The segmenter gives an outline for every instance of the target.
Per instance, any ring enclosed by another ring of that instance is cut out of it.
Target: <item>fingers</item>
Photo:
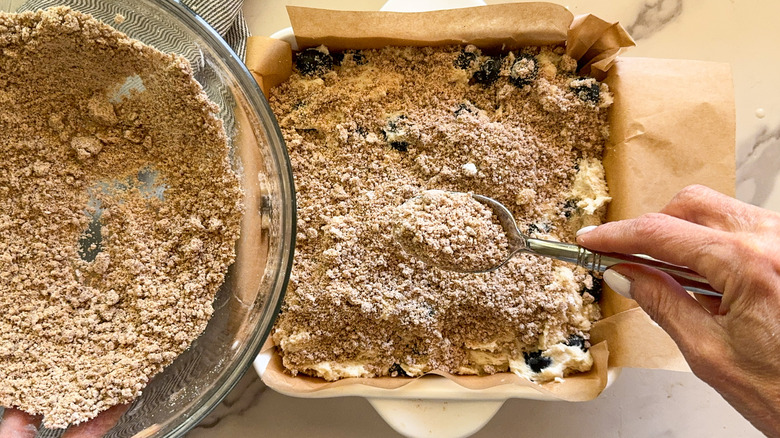
[[[691,185],[678,192],[668,204],[660,212],[675,217],[697,224],[725,231],[753,230],[753,222],[756,218],[766,213],[759,208],[739,201],[733,198],[701,185]]]
[[[0,421],[0,438],[33,438],[37,435],[37,430],[42,420],[42,416],[34,416],[19,410],[10,408],[6,408],[3,415],[2,421]]]
[[[116,425],[120,418],[130,405],[119,405],[108,409],[100,414],[94,419],[85,423],[68,428],[62,436],[62,438],[98,438],[102,437],[111,429]],[[3,418],[0,422],[0,438],[34,438],[38,432],[38,428],[42,420],[42,416],[34,416],[19,410],[7,408],[4,412]]]
[[[635,300],[645,312],[669,334],[688,358],[686,353],[695,351],[704,343],[717,343],[719,338],[717,335],[721,329],[708,310],[692,297],[673,279],[665,273],[646,266],[629,264],[619,264],[605,271],[604,279],[613,290],[624,295],[628,295]]]
[[[130,406],[126,404],[112,407],[101,413],[94,419],[84,423],[68,428],[61,438],[98,438],[102,437],[117,424],[120,418]]]
[[[723,301],[721,297],[718,297],[700,294],[695,294],[694,297],[704,309],[706,309],[710,314],[715,315],[721,315],[722,303]]]
[[[689,267],[707,278],[713,286],[719,287],[713,280],[726,267],[735,263],[731,246],[732,236],[728,233],[716,230],[665,214],[653,213],[634,219],[607,223],[577,236],[577,243],[594,251],[630,254],[646,254],[663,261]]]

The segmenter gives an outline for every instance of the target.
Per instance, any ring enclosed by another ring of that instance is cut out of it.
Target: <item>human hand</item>
[[[646,254],[664,261],[689,267],[706,278],[715,289],[723,293],[722,298],[697,295],[693,297],[668,275],[650,267],[627,264],[616,265],[605,272],[604,279],[613,290],[634,300],[674,339],[694,373],[714,388],[738,411],[767,436],[780,437],[780,214],[746,204],[702,186],[690,186],[678,193],[660,213],[648,214],[635,219],[608,223],[579,234],[577,240],[580,245],[596,251]]]
[[[68,428],[61,438],[96,438],[103,437],[118,421],[123,414],[128,409],[129,405],[117,405],[101,413],[94,419],[84,423]],[[0,420],[0,438],[35,438],[43,417],[31,415],[19,410],[7,408],[4,412],[2,420]]]

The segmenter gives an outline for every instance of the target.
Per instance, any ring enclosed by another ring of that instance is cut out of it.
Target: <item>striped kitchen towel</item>
[[[249,36],[249,31],[242,13],[243,0],[182,0],[181,2],[202,18],[217,31],[243,61],[246,50],[246,41]],[[81,12],[90,14],[110,24],[114,15],[120,13],[131,21],[132,13],[125,9],[121,11],[110,4],[101,0],[68,0],[64,1],[50,0],[30,0],[22,5],[17,11],[32,11],[58,5],[66,5]],[[160,29],[150,28],[140,33],[136,32],[135,37],[164,51],[173,51],[187,56],[187,50],[176,50],[175,48],[181,45],[179,41],[174,41],[176,35],[160,32]],[[116,26],[120,31],[122,26]],[[190,59],[191,63],[196,60]]]
[[[250,34],[246,23],[243,16],[242,8],[244,0],[183,0],[182,2],[189,7],[213,27],[224,39],[231,48],[239,55],[240,59],[244,60],[246,51],[246,41]]]

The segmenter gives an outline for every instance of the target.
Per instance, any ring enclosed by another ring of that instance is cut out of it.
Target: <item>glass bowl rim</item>
[[[276,140],[279,147],[272,156],[279,174],[280,192],[289,194],[290,198],[279,209],[281,229],[280,252],[281,258],[271,292],[278,290],[278,296],[272,304],[267,305],[259,318],[247,345],[244,350],[211,389],[202,395],[183,412],[191,411],[191,415],[185,415],[183,420],[177,423],[171,422],[154,436],[181,436],[199,424],[228,394],[249,369],[270,333],[283,302],[286,289],[289,282],[296,239],[296,196],[292,168],[282,134],[268,103],[259,86],[246,66],[218,33],[200,16],[179,0],[149,0],[179,22],[190,31],[199,35],[210,49],[214,51],[226,65],[237,81],[237,86],[262,123],[268,135]],[[261,323],[264,318],[269,320],[265,325]],[[275,145],[269,145],[273,151]],[[269,253],[269,258],[275,255]]]

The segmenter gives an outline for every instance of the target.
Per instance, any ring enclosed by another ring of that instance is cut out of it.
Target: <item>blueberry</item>
[[[403,115],[398,115],[388,120],[387,125],[385,129],[385,131],[391,131],[395,132],[398,131],[400,126],[403,122],[403,121],[407,120],[407,116]]]
[[[466,70],[470,68],[472,64],[476,61],[477,56],[476,53],[472,52],[465,51],[461,51],[457,57],[453,62],[454,66],[461,69]]]
[[[409,377],[409,376],[402,367],[398,363],[394,363],[389,369],[388,372],[390,376],[396,377],[398,376]]]
[[[475,82],[484,85],[489,85],[495,82],[499,77],[501,66],[501,57],[488,57],[479,67],[479,69],[473,74],[472,79]]]
[[[565,341],[565,345],[573,347],[578,347],[584,351],[588,350],[584,337],[579,335],[573,334]]]
[[[567,200],[566,200],[562,208],[562,212],[566,219],[569,219],[577,209],[577,201],[573,199],[569,199]]]
[[[296,58],[296,66],[299,72],[304,75],[311,75],[320,74],[331,69],[334,63],[334,59],[331,55],[316,48],[310,48],[300,52],[299,52]]]
[[[600,299],[602,292],[602,281],[598,278],[591,275],[592,286],[588,287],[585,285],[581,291],[582,294],[586,293],[586,292],[593,296],[595,301],[597,301]]]
[[[405,140],[406,131],[403,125],[408,117],[400,115],[388,120],[387,124],[382,131],[385,139],[392,148],[405,153],[408,149],[409,143]]]
[[[583,101],[597,105],[600,100],[600,85],[595,79],[589,78],[580,78],[571,82],[570,87],[578,98]]]
[[[530,84],[536,79],[538,72],[538,65],[535,58],[529,55],[519,55],[513,63],[510,69],[510,80],[515,86],[522,87]]]
[[[530,352],[524,353],[524,357],[526,364],[530,367],[533,372],[538,373],[545,368],[552,364],[552,359],[546,356],[542,356],[542,351],[536,351],[534,352]]]
[[[336,52],[331,54],[333,60],[333,64],[338,66],[342,64],[346,58],[346,61],[350,59],[357,65],[363,65],[367,62],[365,57],[361,51],[353,49],[349,49],[342,52]]]
[[[393,141],[388,144],[392,147],[392,148],[398,151],[403,152],[407,152],[408,150],[409,143],[405,141]]]
[[[548,233],[550,232],[552,228],[551,224],[545,223],[533,223],[528,225],[526,234],[531,234],[539,232],[544,233]]]
[[[348,51],[352,56],[352,60],[358,65],[365,65],[367,62],[366,58],[361,51],[357,50],[352,50]]]
[[[468,113],[473,114],[477,112],[477,108],[472,105],[468,103],[460,103],[456,109],[455,108],[454,114],[456,117],[460,115],[465,112]]]

